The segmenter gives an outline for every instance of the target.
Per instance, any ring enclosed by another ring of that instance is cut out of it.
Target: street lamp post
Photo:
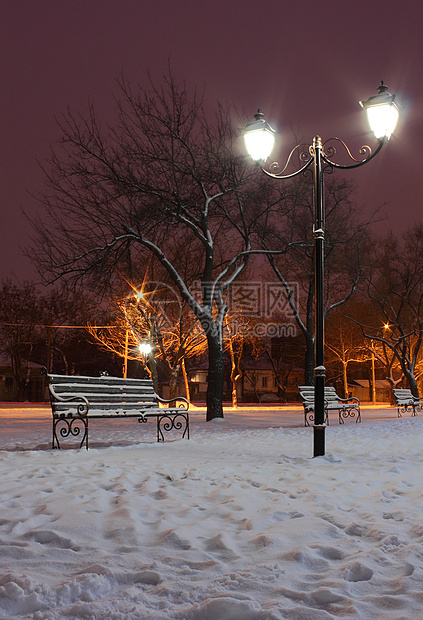
[[[319,134],[314,137],[312,144],[299,144],[292,149],[283,168],[275,161],[267,171],[263,166],[270,154],[274,145],[276,132],[265,120],[263,115],[259,110],[255,116],[255,120],[242,129],[247,150],[253,159],[258,162],[263,172],[274,179],[289,179],[301,174],[311,167],[313,171],[314,187],[314,226],[313,230],[314,242],[315,277],[315,365],[314,372],[315,404],[313,434],[313,456],[321,456],[325,454],[325,404],[324,393],[325,377],[324,354],[324,242],[325,232],[324,209],[324,171],[331,171],[336,168],[343,169],[357,168],[369,162],[379,153],[383,146],[389,139],[395,127],[399,112],[394,96],[388,93],[386,85],[382,82],[377,90],[379,94],[359,103],[367,113],[370,126],[378,142],[377,148],[373,152],[370,146],[364,144],[359,150],[360,158],[355,158],[344,141],[338,138],[331,138],[323,142]],[[336,153],[334,142],[341,144],[352,163],[342,164],[332,160]],[[288,166],[296,152],[301,166],[292,173],[287,173]]]

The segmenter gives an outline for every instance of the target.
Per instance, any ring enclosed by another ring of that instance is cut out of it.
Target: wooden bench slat
[[[144,410],[126,409],[111,409],[109,410],[105,408],[101,409],[96,409],[95,407],[89,411],[89,418],[98,417],[110,418],[149,417],[155,417],[158,415],[165,416],[169,414],[184,414],[186,410],[181,408],[159,408],[161,409],[154,408]],[[53,415],[58,418],[73,418],[77,419],[85,416],[76,415],[75,412],[64,409],[62,410],[57,410]]]
[[[85,375],[70,375],[48,374],[49,379],[54,383],[69,382],[76,381],[79,383],[87,383],[91,384],[95,382],[107,384],[138,384],[148,386],[152,385],[151,379],[121,378],[123,377],[112,377],[108,375],[102,375],[97,377]]]
[[[98,410],[117,411],[122,409],[131,410],[148,411],[151,409],[158,409],[157,405],[153,403],[149,403],[145,404],[140,402],[136,403],[110,403],[106,401],[89,401],[89,413],[94,409]],[[79,401],[76,401],[68,403],[56,403],[54,407],[54,411],[65,410],[74,411],[75,415],[79,415],[77,412]]]
[[[154,389],[152,387],[148,387],[135,385],[110,385],[74,383],[65,382],[67,383],[53,384],[56,392],[60,392],[70,390],[73,392],[79,392],[86,393],[98,391],[106,393],[113,393],[117,394],[124,393],[139,393],[155,395]]]
[[[55,391],[56,395],[62,398],[69,398],[77,394],[81,394],[89,398],[90,402],[95,402],[105,400],[112,402],[150,402],[154,403],[156,402],[152,394],[142,395],[134,393],[112,394],[108,393],[92,392],[73,392],[68,390],[63,392]]]
[[[149,403],[150,404],[138,403],[111,403],[99,401],[97,402],[88,401],[88,409],[89,413],[93,409],[101,410],[102,409],[109,411],[118,410],[123,408],[129,410],[148,411],[152,409],[159,409],[158,405]],[[78,400],[67,403],[56,403],[52,409],[54,411],[65,410],[74,411],[75,415],[86,414],[87,405],[85,406],[85,410],[81,412],[81,405],[86,404],[82,401]],[[160,408],[165,409],[165,406]]]

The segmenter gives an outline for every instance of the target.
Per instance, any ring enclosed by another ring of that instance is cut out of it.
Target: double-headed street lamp
[[[258,162],[263,172],[274,179],[290,179],[312,168],[314,180],[314,230],[315,282],[315,358],[314,381],[315,394],[314,439],[314,456],[325,455],[325,401],[324,392],[325,378],[324,355],[324,190],[323,182],[325,171],[331,171],[335,168],[346,169],[357,168],[369,162],[378,154],[393,132],[398,119],[399,111],[394,95],[389,94],[386,86],[382,81],[377,90],[379,94],[359,103],[367,113],[370,126],[378,142],[377,148],[373,152],[370,146],[364,144],[359,150],[360,158],[354,158],[345,142],[338,138],[331,138],[323,142],[320,136],[316,135],[311,144],[299,144],[292,149],[283,168],[276,162],[271,165],[269,171],[262,167],[270,155],[275,141],[276,132],[265,120],[259,109],[254,121],[248,124],[243,131],[246,147],[252,159]],[[353,163],[341,164],[332,159],[336,153],[334,142],[340,143]],[[286,173],[295,152],[301,165],[295,172]]]

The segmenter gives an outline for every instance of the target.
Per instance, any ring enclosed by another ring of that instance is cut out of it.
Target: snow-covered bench
[[[356,422],[361,422],[360,401],[355,397],[345,399],[341,398],[337,395],[334,387],[324,387],[325,411],[325,422],[329,425],[328,411],[338,411],[339,423],[344,424],[344,418],[351,417],[353,418],[357,416]],[[314,395],[314,386],[298,386],[304,410],[305,422],[305,426],[310,426],[310,422],[314,422],[314,410],[315,406]]]
[[[150,418],[155,418],[157,426],[157,442],[164,441],[163,431],[169,431],[173,429],[183,430],[182,438],[189,437],[189,425],[188,402],[183,396],[170,400],[163,400],[154,391],[151,379],[130,379],[111,377],[105,374],[99,377],[47,374],[53,419],[53,431],[52,448],[60,448],[59,437],[79,436],[83,432],[79,448],[85,445],[88,450],[88,435],[89,419],[106,418],[114,419],[136,417],[140,423],[145,423]],[[182,403],[179,407],[168,407],[169,403]],[[160,404],[168,406],[160,408]]]
[[[419,398],[412,395],[411,389],[399,388],[393,388],[393,392],[396,403],[398,413],[398,417],[402,417],[402,413],[411,412],[411,416],[417,416],[417,411],[421,411],[423,406],[423,398]]]

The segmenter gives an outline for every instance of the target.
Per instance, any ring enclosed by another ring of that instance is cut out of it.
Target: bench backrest
[[[96,409],[108,409],[128,406],[133,407],[140,403],[143,410],[158,407],[158,397],[154,390],[152,379],[132,379],[104,376],[97,377],[85,376],[72,376],[48,374],[51,401],[56,412],[67,411],[71,403],[61,402],[60,398],[68,399],[77,396],[83,396],[89,401],[91,413]]]
[[[303,401],[314,401],[314,386],[298,386],[299,391],[301,397]]]
[[[324,397],[327,405],[329,406],[332,404],[339,404],[339,398],[334,387],[330,386],[325,386],[324,391]],[[306,403],[314,402],[314,386],[298,386],[302,400]]]
[[[314,399],[314,386],[298,386],[299,391],[301,396],[303,396],[307,399]],[[331,386],[325,386],[324,390],[325,398],[331,398],[329,399],[338,398],[335,388]]]
[[[394,388],[393,391],[394,396],[398,404],[399,403],[413,401],[414,398],[410,389],[404,388]]]

